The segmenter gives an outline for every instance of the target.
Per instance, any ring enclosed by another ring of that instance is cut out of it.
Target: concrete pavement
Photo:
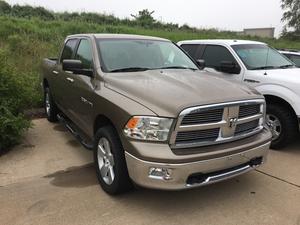
[[[22,144],[0,158],[0,225],[27,224],[46,225],[50,224],[57,225],[128,224],[189,224],[193,225],[200,224],[261,224],[300,225],[300,142],[296,143],[283,151],[271,151],[268,162],[260,169],[228,181],[188,191],[171,192],[148,190],[136,190],[124,195],[113,197],[109,196],[103,192],[97,182],[95,173],[92,163],[92,153],[80,146],[68,132],[61,125],[48,123],[45,119],[34,120],[35,126],[27,134]]]

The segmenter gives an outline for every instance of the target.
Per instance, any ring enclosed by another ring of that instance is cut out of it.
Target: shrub
[[[20,143],[19,142],[24,131],[30,126],[30,122],[24,118],[25,117],[21,114],[15,115],[7,108],[3,106],[0,106],[0,154],[12,146],[18,143]]]
[[[0,49],[0,153],[19,142],[21,138],[24,131],[29,128],[30,122],[24,118],[23,111],[27,106],[30,101],[27,88],[28,86],[21,77],[23,76],[17,76],[15,72],[8,62],[6,56],[7,52]]]

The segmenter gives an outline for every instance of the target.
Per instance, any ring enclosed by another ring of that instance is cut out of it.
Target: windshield
[[[198,69],[192,60],[179,48],[171,42],[165,41],[130,39],[98,39],[98,43],[100,50],[101,56],[101,62],[103,71],[108,72],[130,72],[139,71],[151,69],[190,69],[194,70]]]
[[[232,47],[248,69],[250,70],[261,69],[273,69],[284,68],[293,67],[294,65],[293,63],[274,49],[269,47],[270,46],[259,44],[247,44],[245,45],[233,45]]]

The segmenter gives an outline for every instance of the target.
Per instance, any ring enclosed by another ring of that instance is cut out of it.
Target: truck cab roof
[[[224,45],[228,46],[244,44],[259,44],[266,45],[265,43],[261,42],[247,40],[243,40],[225,39],[218,39],[202,40],[198,39],[200,40],[190,40],[182,41],[178,42],[178,45],[189,44],[207,44],[220,45]]]
[[[170,42],[169,40],[162,38],[155,37],[149,36],[138,35],[124,34],[115,34],[97,33],[90,33],[86,34],[75,34],[67,36],[67,39],[81,37],[85,36],[86,37],[98,38],[105,39],[136,39],[151,40],[162,41],[166,41]]]

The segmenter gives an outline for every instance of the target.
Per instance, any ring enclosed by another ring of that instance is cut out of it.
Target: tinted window
[[[300,55],[290,55],[290,59],[295,63],[297,67],[300,67]]]
[[[290,59],[291,57],[291,55],[290,54],[282,53],[283,55]]]
[[[221,63],[223,61],[227,61],[236,62],[233,56],[232,55],[225,47],[219,46],[208,45],[205,49],[204,53],[202,58],[204,59],[207,67],[210,67],[215,69],[218,70],[220,69]]]
[[[77,42],[77,40],[75,39],[71,39],[67,41],[64,47],[61,57],[61,62],[65,59],[73,59],[74,54]]]
[[[86,39],[82,39],[80,42],[75,58],[82,61],[83,66],[85,69],[89,69],[92,68],[92,51],[90,41]]]
[[[201,44],[184,44],[180,46],[190,55],[190,56],[196,60],[201,59],[202,56],[205,48],[205,45]]]
[[[195,58],[198,47],[198,45],[196,44],[184,44],[180,46],[192,57]]]

